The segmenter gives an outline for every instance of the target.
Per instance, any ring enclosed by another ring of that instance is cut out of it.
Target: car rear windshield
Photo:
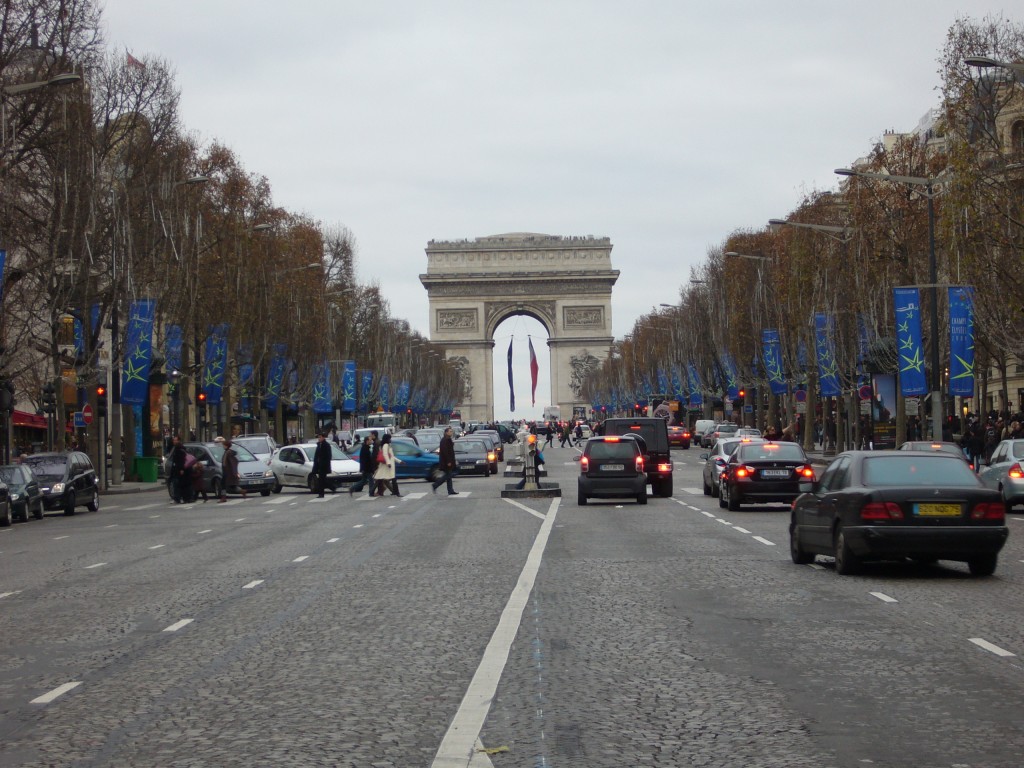
[[[864,462],[864,485],[872,487],[880,486],[963,487],[978,487],[980,482],[975,474],[966,463],[955,457],[936,453],[926,456],[903,456],[891,454],[866,458]]]
[[[628,460],[633,458],[636,454],[636,448],[633,441],[627,441],[623,440],[614,442],[602,441],[590,444],[588,450],[588,454],[591,459],[598,460],[610,459],[623,460]]]
[[[737,455],[738,459],[745,461],[774,460],[791,461],[806,461],[806,455],[800,447],[793,443],[757,443],[745,444],[741,443]]]
[[[1016,441],[1011,445],[1013,458],[1024,458],[1024,441]]]

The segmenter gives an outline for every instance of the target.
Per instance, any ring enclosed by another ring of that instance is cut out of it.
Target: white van
[[[715,419],[697,419],[691,432],[691,440],[699,446],[703,445],[701,438],[705,432],[717,423]]]

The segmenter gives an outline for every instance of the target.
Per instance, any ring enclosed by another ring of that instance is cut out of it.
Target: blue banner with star
[[[838,367],[835,357],[831,334],[832,324],[830,316],[824,313],[815,313],[815,342],[819,379],[819,392],[822,397],[838,397],[841,392]]]
[[[668,375],[664,369],[659,367],[656,372],[657,385],[658,389],[658,393],[666,397],[670,394],[670,387]]]
[[[227,362],[227,345],[228,323],[211,327],[206,343],[201,384],[202,391],[206,396],[206,404],[211,405],[218,405],[222,402],[223,392],[224,375]]]
[[[281,392],[287,361],[287,344],[274,344],[273,353],[268,371],[268,375],[265,395],[263,399],[265,408],[269,411],[276,411]]]
[[[386,411],[390,411],[390,386],[389,377],[385,375],[380,376],[379,389],[379,393],[378,398],[380,402],[380,406]]]
[[[320,364],[313,364],[312,369],[313,390],[312,405],[314,413],[321,414],[334,412],[331,394],[331,374],[329,365],[326,361]]]
[[[924,360],[921,326],[921,306],[918,288],[894,288],[894,301],[899,369],[900,390],[903,396],[920,396],[928,393]]]
[[[121,404],[140,405],[145,404],[148,393],[149,373],[152,358],[152,336],[156,302],[150,299],[140,299],[132,302],[129,309],[129,319],[125,350],[126,355],[122,371],[121,394]]]
[[[404,379],[399,385],[396,391],[394,405],[395,409],[404,409],[409,407],[410,393],[410,383]]]
[[[731,353],[727,352],[723,354],[723,366],[725,378],[725,383],[726,395],[729,399],[734,401],[739,398],[739,374],[737,365],[734,358]]]
[[[689,387],[690,392],[689,403],[690,407],[699,407],[703,405],[701,377],[694,364],[691,362],[687,364]]]
[[[165,327],[164,342],[165,369],[168,374],[174,371],[181,371],[182,367],[183,331],[181,326],[172,324]]]
[[[968,286],[953,286],[948,289],[950,328],[950,351],[949,392],[950,396],[974,397],[974,364],[975,360],[974,347],[973,289]]]
[[[361,375],[359,399],[360,400],[361,410],[368,410],[371,399],[374,376],[373,370],[362,370]]]
[[[357,404],[356,393],[356,362],[352,360],[343,361],[342,380],[341,410],[350,413],[356,411]]]
[[[765,370],[771,393],[775,395],[783,395],[787,393],[788,389],[782,368],[781,357],[781,342],[780,335],[777,329],[762,329],[762,335],[763,355]]]

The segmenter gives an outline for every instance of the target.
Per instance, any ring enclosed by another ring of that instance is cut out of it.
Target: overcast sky
[[[911,130],[939,98],[938,58],[948,29],[957,17],[1003,13],[1004,3],[938,0],[721,2],[652,1],[385,2],[310,0],[275,3],[246,0],[106,0],[107,43],[138,58],[162,57],[176,69],[184,124],[202,139],[221,141],[232,148],[248,170],[269,178],[277,205],[330,224],[345,224],[357,237],[360,279],[380,282],[395,315],[428,333],[428,298],[417,277],[427,267],[424,249],[430,239],[461,239],[518,231],[611,237],[613,266],[622,272],[611,300],[616,337],[628,332],[636,318],[660,303],[675,303],[692,267],[736,228],[758,228],[792,210],[809,189],[835,187],[834,170],[865,154],[886,129]],[[495,357],[502,371],[510,334],[524,338],[518,368],[528,369],[525,336],[533,333],[543,373],[536,412],[546,403],[546,333],[538,323],[518,318],[499,327]],[[496,376],[496,401],[508,405],[504,373]],[[518,402],[529,404],[529,380],[516,384]]]

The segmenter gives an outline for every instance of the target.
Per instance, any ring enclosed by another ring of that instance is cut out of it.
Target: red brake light
[[[494,462],[496,459],[496,454],[493,452],[488,452],[487,457],[489,462]]]
[[[644,460],[642,455],[637,455],[635,459],[635,467],[637,472],[644,472]]]
[[[1023,471],[1019,462],[1013,465],[1008,471],[1008,475],[1010,478],[1017,479],[1024,477],[1024,469]]]
[[[672,465],[668,463],[662,463],[657,465],[657,471],[662,472],[670,472],[672,469]]]
[[[903,520],[903,513],[899,505],[893,502],[874,502],[864,505],[861,509],[861,520]]]
[[[971,511],[971,515],[972,519],[996,520],[1001,521],[1005,518],[1005,507],[1003,503],[999,502],[989,502],[976,505]]]
[[[801,480],[809,480],[813,482],[815,479],[815,474],[812,465],[803,465],[796,468],[796,473]]]
[[[619,442],[621,438],[612,436],[613,437],[609,437],[605,438],[606,443],[607,442]]]
[[[586,456],[581,456],[580,462],[581,472],[586,473],[589,469],[589,458]]]
[[[735,471],[735,477],[739,480],[748,479],[754,475],[756,471],[754,467],[744,465],[742,466],[738,466]]]

